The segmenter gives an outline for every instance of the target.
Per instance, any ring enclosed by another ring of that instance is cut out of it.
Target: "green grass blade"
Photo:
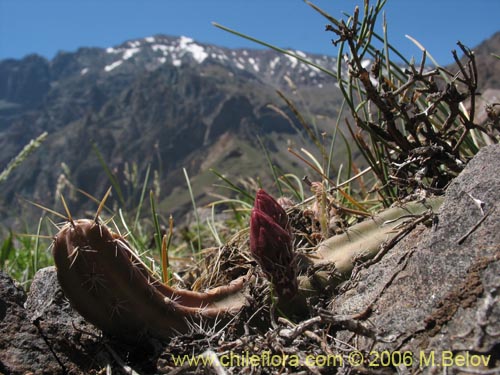
[[[344,97],[336,119],[336,125],[334,131],[332,135],[332,139],[330,143],[330,148],[329,150],[327,163],[325,171],[326,175],[330,178],[330,171],[332,167],[334,154],[335,144],[336,142],[342,115],[345,107],[346,101]]]
[[[277,174],[275,169],[268,151],[264,144],[259,136],[257,136],[258,141],[260,145],[263,150],[270,169],[274,179],[276,185],[279,191],[281,197],[282,195],[283,197],[283,192],[281,186],[281,182]]]
[[[345,145],[347,151],[346,153],[348,158],[347,165],[347,174],[346,179],[349,179],[351,174],[353,162],[352,157],[353,153],[351,148],[351,144],[350,143],[345,136],[342,131],[339,131],[339,133]]]
[[[41,228],[43,220],[43,215],[39,220],[35,237],[35,242],[33,252],[30,254],[32,259],[32,272],[30,276],[30,279],[32,279],[39,268],[39,248],[40,243],[39,239],[40,239]]]
[[[306,149],[305,148],[301,148],[300,151],[308,157],[313,165],[314,165],[321,174],[323,176],[325,176],[325,170],[324,172],[323,167],[321,164],[313,154]]]
[[[212,205],[211,213],[211,217],[206,219],[207,225],[210,231],[218,246],[220,247],[224,245],[224,243],[221,239],[219,234],[216,228],[215,213],[215,205]]]
[[[228,186],[219,185],[222,187],[229,189],[238,193],[247,198],[251,201],[253,202],[254,198],[254,196],[236,185],[231,181],[213,168],[209,169],[211,173],[215,174],[218,178],[225,182]]]
[[[153,222],[154,227],[155,231],[154,236],[154,240],[156,248],[161,260],[162,250],[162,240],[161,227],[160,227],[158,215],[156,209],[155,202],[154,193],[151,189],[150,194],[150,203]]]
[[[189,177],[185,168],[183,168],[183,171],[187,185],[190,197],[194,212],[196,222],[197,230],[197,237],[198,241],[197,242],[198,244],[197,248],[199,254],[201,251],[202,246],[201,241],[201,226],[200,219],[197,208],[194,196],[189,178]]]
[[[100,163],[112,185],[114,190],[117,194],[121,205],[125,207],[125,201],[123,193],[120,185],[119,182],[116,177],[112,172],[98,148],[96,144],[93,141],[92,146],[93,150],[95,153]]]
[[[389,47],[388,36],[387,29],[388,31],[387,21],[385,13],[384,12],[383,23],[383,27],[384,47],[384,52],[385,58],[386,70],[388,75],[388,79],[392,82],[392,71],[390,63]]]
[[[281,178],[283,182],[288,188],[295,196],[299,202],[303,201],[305,198],[304,190],[302,182],[300,178],[294,174],[289,173],[281,175]],[[290,179],[295,180],[296,185],[297,187],[290,181]]]
[[[133,225],[133,230],[134,232],[137,227],[137,223],[138,224],[142,207],[144,200],[150,172],[150,164],[148,164],[143,184],[139,201],[137,206],[137,210],[135,218]]]
[[[9,259],[14,250],[13,235],[12,231],[9,231],[9,234],[7,238],[3,241],[2,246],[0,249],[0,269],[5,269],[7,260]]]
[[[235,203],[247,208],[250,209],[253,207],[253,204],[251,204],[242,200],[226,198],[227,199],[222,199],[215,201],[210,202],[208,205],[209,206],[213,206],[225,204],[230,204]]]
[[[122,225],[125,230],[127,240],[133,244],[133,249],[137,253],[135,254],[140,255],[140,249],[144,249],[144,244],[140,242],[138,238],[134,234],[130,229],[125,218],[125,216],[121,207],[118,211],[118,212],[121,222]],[[155,227],[155,231],[156,233],[156,229]]]

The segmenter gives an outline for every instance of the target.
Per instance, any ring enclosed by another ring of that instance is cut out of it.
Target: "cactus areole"
[[[71,220],[62,227],[55,237],[53,247],[53,254],[61,287],[73,307],[86,319],[108,334],[135,340],[151,335],[161,338],[168,338],[176,334],[188,331],[190,321],[198,321],[202,319],[221,319],[235,315],[245,305],[245,298],[241,291],[245,283],[245,278],[239,278],[228,285],[213,289],[206,293],[201,293],[184,290],[177,290],[165,285],[154,277],[129,246],[127,241],[96,220]]]

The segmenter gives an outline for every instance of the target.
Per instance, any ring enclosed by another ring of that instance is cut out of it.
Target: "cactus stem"
[[[160,338],[168,338],[179,332],[187,332],[189,328],[188,321],[202,318],[213,319],[221,317],[229,318],[235,315],[247,302],[243,289],[246,283],[246,278],[240,278],[228,285],[216,288],[205,293],[174,289],[161,283],[135,254],[124,238],[112,232],[106,225],[97,223],[93,220],[80,219],[64,225],[54,239],[53,252],[59,281],[63,290],[73,306],[82,316],[109,334],[120,336],[126,339],[137,340],[141,333],[147,332]]]

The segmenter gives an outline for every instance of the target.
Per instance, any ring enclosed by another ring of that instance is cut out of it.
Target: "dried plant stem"
[[[36,138],[30,141],[21,151],[21,152],[10,161],[5,169],[0,172],[0,183],[4,182],[13,171],[33,152],[40,147],[40,145],[44,142],[47,137],[48,133],[44,132]]]

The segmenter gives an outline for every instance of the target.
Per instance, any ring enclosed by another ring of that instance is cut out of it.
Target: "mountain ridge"
[[[194,64],[213,63],[218,62],[233,70],[237,69],[252,74],[256,74],[266,80],[271,79],[272,83],[282,85],[287,84],[283,79],[286,74],[302,73],[307,72],[301,76],[301,81],[294,84],[319,84],[325,80],[324,75],[319,72],[317,68],[300,63],[293,57],[281,54],[271,50],[247,49],[231,49],[208,44],[201,44],[186,36],[175,37],[163,35],[130,40],[116,46],[107,48],[89,47],[82,47],[74,52],[60,52],[51,60],[35,54],[28,55],[21,59],[10,59],[0,60],[0,74],[7,74],[9,69],[14,71],[19,69],[17,65],[27,65],[28,73],[43,75],[41,80],[32,82],[30,88],[34,95],[48,92],[50,88],[49,82],[56,82],[69,76],[88,75],[99,77],[102,73],[121,74],[129,74],[141,69],[152,71],[164,64],[170,64],[176,67],[183,65],[193,66]],[[299,51],[290,51],[333,70],[336,64],[336,58],[310,54]],[[9,82],[0,85],[0,97],[7,101],[11,98],[17,98],[9,92]],[[39,63],[32,68],[31,63]],[[28,70],[36,67],[38,70]]]
[[[65,180],[67,190],[76,187],[98,196],[110,184],[102,164],[101,157],[120,180],[124,181],[131,164],[142,174],[149,166],[159,172],[163,195],[168,196],[178,186],[186,185],[181,170],[184,165],[194,177],[204,172],[203,182],[209,184],[215,179],[207,177],[207,158],[223,171],[231,173],[239,170],[236,159],[246,166],[249,173],[260,170],[267,164],[256,137],[260,133],[262,143],[274,150],[278,149],[272,138],[286,137],[279,142],[298,142],[302,136],[294,134],[297,123],[289,123],[293,115],[284,104],[278,104],[277,89],[290,92],[290,83],[309,89],[312,100],[302,97],[303,101],[318,108],[326,98],[340,98],[337,87],[323,88],[322,83],[329,79],[273,51],[245,50],[234,51],[218,47],[201,45],[186,37],[172,38],[158,36],[127,42],[107,49],[81,48],[73,53],[59,53],[51,61],[32,54],[21,60],[5,60],[0,62],[0,108],[0,165],[5,165],[21,147],[42,132],[50,132],[45,144],[10,176],[10,184],[2,193],[5,202],[14,202],[19,195],[41,202],[51,207],[58,206],[55,189]],[[297,164],[284,150],[271,152],[285,171]],[[68,194],[77,213],[87,198]],[[223,144],[231,145],[223,154],[210,147]],[[207,194],[201,184],[195,193],[202,198]],[[5,216],[9,209],[6,203],[0,210]],[[188,201],[174,202],[185,207]],[[132,192],[130,199],[137,198],[137,192]],[[278,111],[267,106],[273,102]],[[288,113],[288,119],[281,114]]]
[[[300,127],[292,112],[276,95],[277,90],[284,92],[304,112],[319,134],[333,129],[342,97],[334,79],[312,67],[272,50],[231,49],[199,43],[190,38],[159,35],[127,41],[109,48],[83,47],[74,52],[60,52],[51,60],[33,54],[19,60],[9,59],[0,61],[0,170],[26,144],[45,130],[50,134],[42,147],[15,171],[1,193],[0,216],[9,217],[20,196],[54,207],[59,206],[57,194],[64,191],[76,213],[82,213],[88,198],[75,194],[75,186],[100,197],[110,184],[103,161],[123,184],[124,196],[131,202],[138,197],[138,192],[131,187],[131,170],[136,170],[134,183],[138,184],[148,166],[157,171],[163,201],[160,205],[163,210],[187,209],[190,203],[185,191],[187,186],[181,168],[186,168],[192,177],[196,197],[204,204],[216,178],[208,172],[213,167],[237,180],[243,174],[264,179],[269,175],[268,162],[260,146],[268,147],[271,160],[284,171],[301,173],[305,170],[286,150],[286,144],[314,149],[296,129]],[[492,51],[499,50],[500,32],[477,47],[481,62],[488,61],[488,69],[480,69],[479,73],[486,85],[497,85],[495,72],[500,71],[497,60],[490,60]],[[329,69],[336,70],[336,58],[293,52]],[[344,151],[340,145],[337,151],[340,156]]]

